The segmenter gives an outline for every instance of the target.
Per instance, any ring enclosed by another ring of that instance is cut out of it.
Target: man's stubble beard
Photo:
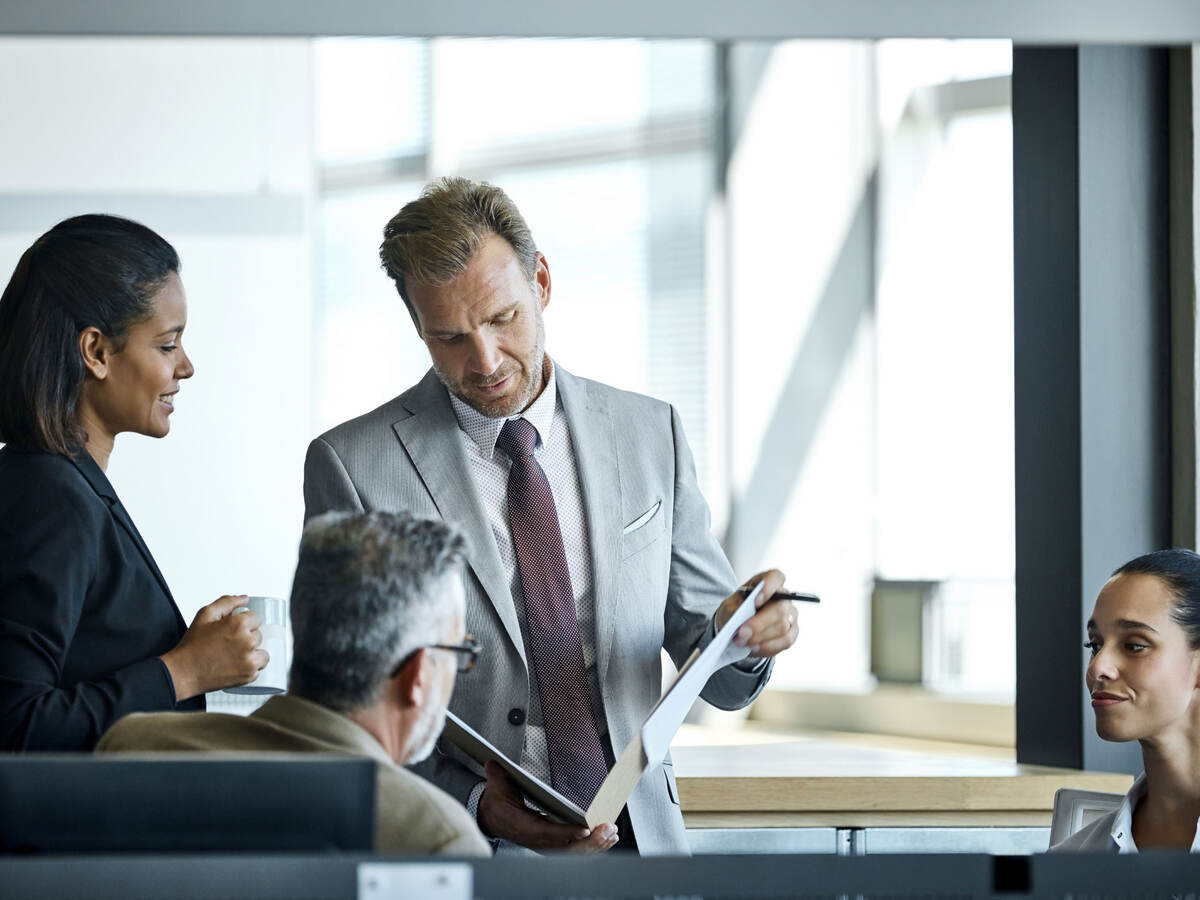
[[[421,721],[418,725],[422,732],[421,737],[421,743],[407,759],[405,765],[414,764],[422,761],[430,756],[444,728],[446,708],[442,705],[438,712]]]
[[[476,398],[469,396],[460,382],[455,381],[431,359],[435,373],[450,393],[483,415],[492,418],[510,417],[524,411],[534,400],[544,385],[545,353],[545,330],[541,309],[537,307],[536,334],[535,343],[529,358],[522,361],[526,368],[527,381],[524,389],[518,397],[504,397],[492,403],[482,403]]]
[[[413,741],[415,748],[405,761],[405,765],[414,764],[426,759],[432,752],[444,728],[446,711],[452,688],[443,696],[438,697],[435,702],[428,704],[422,711],[422,715],[413,731]]]

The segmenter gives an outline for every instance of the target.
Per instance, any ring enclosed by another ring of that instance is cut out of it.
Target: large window
[[[321,429],[383,402],[422,376],[428,358],[376,256],[382,225],[433,176],[463,174],[499,183],[521,206],[550,265],[555,292],[547,314],[548,352],[574,372],[671,401],[680,409],[718,532],[740,575],[772,564],[785,570],[793,587],[820,593],[822,606],[803,610],[801,642],[777,666],[773,690],[868,692],[882,679],[1010,703],[1014,686],[1010,45],[1003,42],[931,41],[742,43],[569,40],[337,40],[316,42],[316,139],[320,187],[316,418]]]
[[[318,421],[324,428],[384,401],[421,376],[429,361],[392,286],[379,268],[376,254],[384,223],[432,177],[460,173],[500,184],[520,206],[550,266],[555,291],[547,314],[548,352],[571,371],[669,400],[678,406],[691,435],[701,476],[709,487],[708,432],[709,315],[706,288],[706,217],[712,186],[713,46],[706,42],[443,40],[430,41],[323,40],[316,43],[317,145],[321,154],[320,311]],[[499,102],[490,85],[503,84],[508,95]]]

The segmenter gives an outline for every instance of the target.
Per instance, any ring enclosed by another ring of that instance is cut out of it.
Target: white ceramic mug
[[[277,597],[252,596],[247,599],[245,605],[234,611],[235,615],[251,611],[256,612],[261,619],[260,629],[263,637],[261,647],[269,654],[270,660],[253,681],[243,685],[225,688],[226,693],[260,695],[285,693],[287,685],[287,636],[288,622],[287,601]]]

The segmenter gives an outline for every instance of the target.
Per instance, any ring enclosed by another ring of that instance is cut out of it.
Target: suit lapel
[[[457,421],[444,388],[432,370],[410,394],[405,404],[411,415],[394,423],[392,429],[408,454],[444,520],[459,527],[466,535],[470,547],[469,565],[483,592],[494,608],[518,654],[525,660],[524,644],[511,592],[487,517],[478,496],[462,445]]]
[[[143,539],[116,494],[115,490],[95,461],[89,455],[83,454],[70,460],[96,493],[108,504],[110,513],[120,526],[127,532],[170,603],[178,621],[184,623],[168,585]]]
[[[585,384],[558,366],[556,372],[558,388],[569,429],[582,489],[593,569],[596,661],[600,684],[604,683],[616,620],[620,612],[618,605],[618,585],[622,503],[615,430],[611,411],[603,398],[588,391]]]

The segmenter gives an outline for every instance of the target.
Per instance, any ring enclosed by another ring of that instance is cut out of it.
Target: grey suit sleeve
[[[440,846],[434,852],[439,855],[444,855],[460,857],[492,857],[492,847],[486,838],[481,835],[476,827],[474,833],[465,831],[458,835],[455,839]]]
[[[664,646],[677,666],[681,666],[695,648],[706,646],[713,636],[712,617],[720,604],[739,583],[722,549],[712,534],[709,509],[699,489],[693,458],[676,411],[671,407],[671,422],[675,459],[674,507],[670,574],[665,622]],[[735,665],[723,667],[713,674],[701,694],[704,700],[720,709],[736,709],[748,705],[768,682],[774,661],[768,663],[752,672]]]
[[[470,808],[471,795],[476,788],[486,783],[480,776],[442,751],[441,744],[447,739],[441,738],[428,758],[418,763],[412,764],[408,767],[456,799],[465,807]],[[476,810],[479,798],[475,797]]]
[[[364,507],[345,467],[332,446],[319,436],[310,443],[304,466],[304,478],[305,522],[320,514],[331,511],[346,511],[359,512],[364,511]]]

